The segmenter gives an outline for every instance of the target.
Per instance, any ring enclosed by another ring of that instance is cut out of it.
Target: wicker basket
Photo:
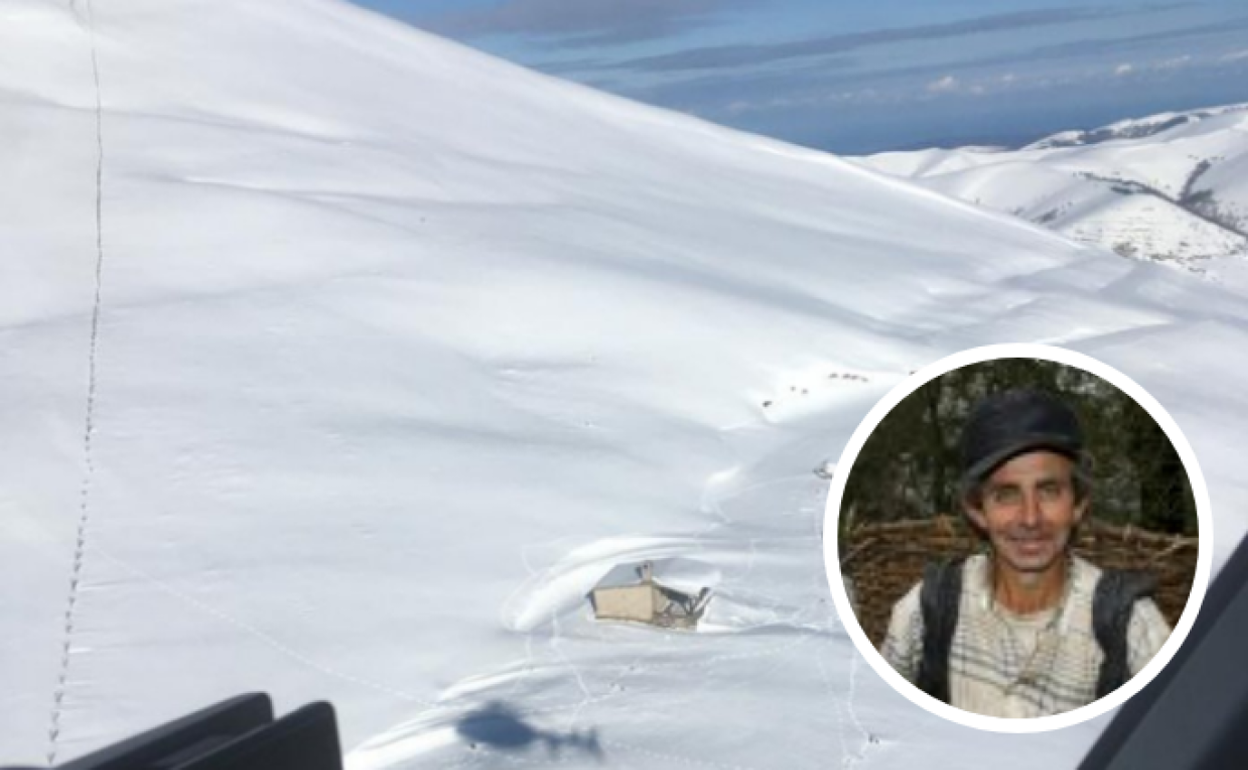
[[[925,564],[934,560],[968,556],[982,549],[981,540],[959,517],[939,516],[929,519],[858,525],[851,530],[842,545],[841,570],[853,581],[860,622],[872,643],[878,647],[886,632],[893,605],[921,579]],[[1158,533],[1091,520],[1081,527],[1072,550],[1101,568],[1150,570],[1158,579],[1156,602],[1172,627],[1177,623],[1187,600],[1194,577],[1199,538]]]

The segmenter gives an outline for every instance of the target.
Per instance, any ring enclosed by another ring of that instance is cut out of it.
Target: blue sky
[[[975,143],[1022,143],[1062,129],[1092,127],[1126,117],[1248,100],[1248,4],[1240,0],[1169,2],[1106,0],[1076,4],[1038,0],[406,0],[355,0],[358,4],[538,70],[724,124],[839,153]]]

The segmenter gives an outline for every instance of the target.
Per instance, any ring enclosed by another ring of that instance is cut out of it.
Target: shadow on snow
[[[596,730],[591,729],[584,733],[577,731],[562,733],[539,730],[526,723],[516,711],[506,704],[498,701],[491,701],[480,708],[466,714],[457,721],[455,726],[458,734],[474,748],[482,746],[501,751],[524,751],[535,745],[543,745],[552,757],[559,756],[564,750],[580,753],[599,761],[604,758]]]

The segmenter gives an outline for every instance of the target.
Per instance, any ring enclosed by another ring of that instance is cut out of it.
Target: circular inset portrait
[[[845,628],[877,671],[914,702],[962,724],[1002,731],[1039,731],[1073,724],[1113,708],[1146,684],[1174,654],[1193,622],[1209,575],[1207,492],[1190,448],[1165,410],[1128,377],[1086,356],[1044,345],[1011,345],[969,350],[917,373],[878,404],[855,433],[834,473],[825,526],[825,554],[832,588]]]

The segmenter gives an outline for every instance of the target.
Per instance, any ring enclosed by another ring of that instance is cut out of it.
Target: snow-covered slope
[[[1207,273],[1212,258],[1248,256],[1248,105],[1236,105],[1119,122],[1096,130],[1063,132],[1016,151],[987,148],[936,149],[903,153],[888,153],[857,159],[862,164],[891,175],[907,178],[942,193],[1042,224],[1082,242],[1103,246],[1128,256],[1181,264]]]
[[[0,0],[0,565],[0,744],[6,763],[59,761],[241,690],[272,691],[282,712],[314,698],[334,701],[353,767],[512,767],[554,763],[624,767],[913,767],[941,756],[1038,768],[1072,767],[1104,721],[1054,734],[1006,737],[950,725],[912,706],[863,665],[836,618],[826,585],[819,538],[827,482],[810,471],[838,452],[872,403],[919,365],[976,343],[1030,340],[1069,344],[1125,369],[1169,407],[1205,462],[1223,556],[1247,527],[1248,489],[1236,456],[1247,429],[1248,372],[1232,354],[1248,345],[1248,303],[1230,289],[1084,247],[1014,218],[980,210],[828,157],[634,104],[530,73],[333,1]],[[583,595],[616,562],[675,557],[717,591],[700,634],[593,625]]]

